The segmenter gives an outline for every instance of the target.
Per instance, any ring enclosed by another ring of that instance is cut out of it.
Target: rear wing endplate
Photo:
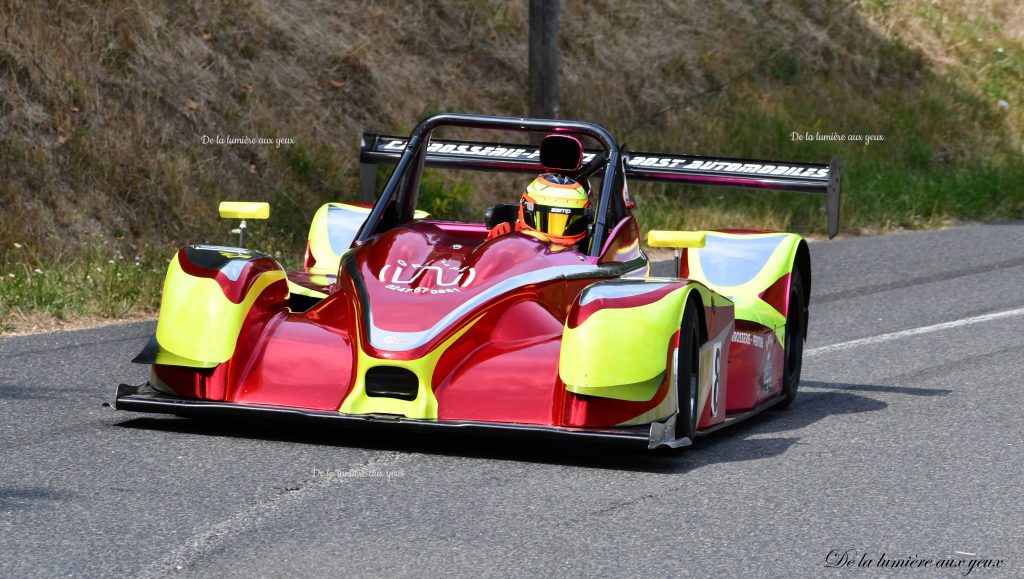
[[[625,174],[629,179],[709,186],[722,186],[820,194],[825,196],[829,239],[838,234],[840,201],[840,160],[834,157],[829,164],[820,164],[636,152],[624,153]],[[539,147],[527,144],[503,144],[467,141],[431,139],[424,162],[427,166],[489,171],[538,173],[544,170],[539,161]],[[397,163],[406,147],[407,138],[365,133],[361,139],[360,176],[363,200],[372,201],[376,193],[376,165]],[[585,150],[583,163],[588,163],[601,151]]]

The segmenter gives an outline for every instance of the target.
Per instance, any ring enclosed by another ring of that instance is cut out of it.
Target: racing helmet
[[[586,234],[591,208],[590,201],[586,191],[580,183],[564,175],[548,173],[541,175],[531,182],[522,195],[519,209],[518,222],[520,230],[534,230],[544,234],[553,243],[565,246],[571,246],[579,242]]]

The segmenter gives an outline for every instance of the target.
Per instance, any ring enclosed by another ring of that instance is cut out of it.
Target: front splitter
[[[578,428],[472,421],[420,420],[388,415],[355,415],[304,409],[191,399],[167,394],[156,390],[147,382],[140,385],[118,384],[112,407],[116,410],[147,413],[160,413],[191,417],[222,417],[227,416],[257,418],[272,420],[296,420],[334,425],[349,428],[374,428],[386,430],[430,432],[452,432],[468,434],[490,434],[520,438],[555,438],[584,440],[593,442],[653,448],[664,444],[660,436],[652,437],[652,425],[611,428]]]

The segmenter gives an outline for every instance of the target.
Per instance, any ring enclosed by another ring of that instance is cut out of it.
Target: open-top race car
[[[244,248],[198,245],[182,247],[169,264],[156,333],[134,361],[153,366],[148,383],[117,387],[115,409],[194,416],[241,414],[415,430],[501,431],[527,435],[556,435],[638,443],[649,448],[686,446],[695,438],[772,406],[788,406],[797,394],[811,285],[810,255],[800,235],[749,230],[650,232],[648,245],[676,248],[676,277],[652,277],[627,187],[630,179],[824,193],[830,238],[838,231],[839,162],[826,165],[626,152],[603,127],[586,122],[443,114],[424,119],[407,138],[364,134],[361,155],[364,195],[373,193],[377,164],[396,165],[375,203],[328,203],[313,216],[303,271],[286,273],[270,256]],[[494,205],[475,223],[436,219],[416,209],[424,166],[542,174],[514,203]],[[431,139],[435,130],[445,127],[525,132],[543,136],[539,146]],[[234,217],[265,218],[265,204],[224,206]]]

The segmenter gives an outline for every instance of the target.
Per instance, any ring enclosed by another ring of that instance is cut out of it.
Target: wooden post
[[[558,92],[557,88],[558,56],[558,40],[557,35],[560,7],[560,0],[529,0],[529,116],[536,118],[558,118]]]
[[[369,163],[360,163],[359,169],[359,173],[361,188],[361,200],[365,202],[374,202],[376,198],[377,165]]]

